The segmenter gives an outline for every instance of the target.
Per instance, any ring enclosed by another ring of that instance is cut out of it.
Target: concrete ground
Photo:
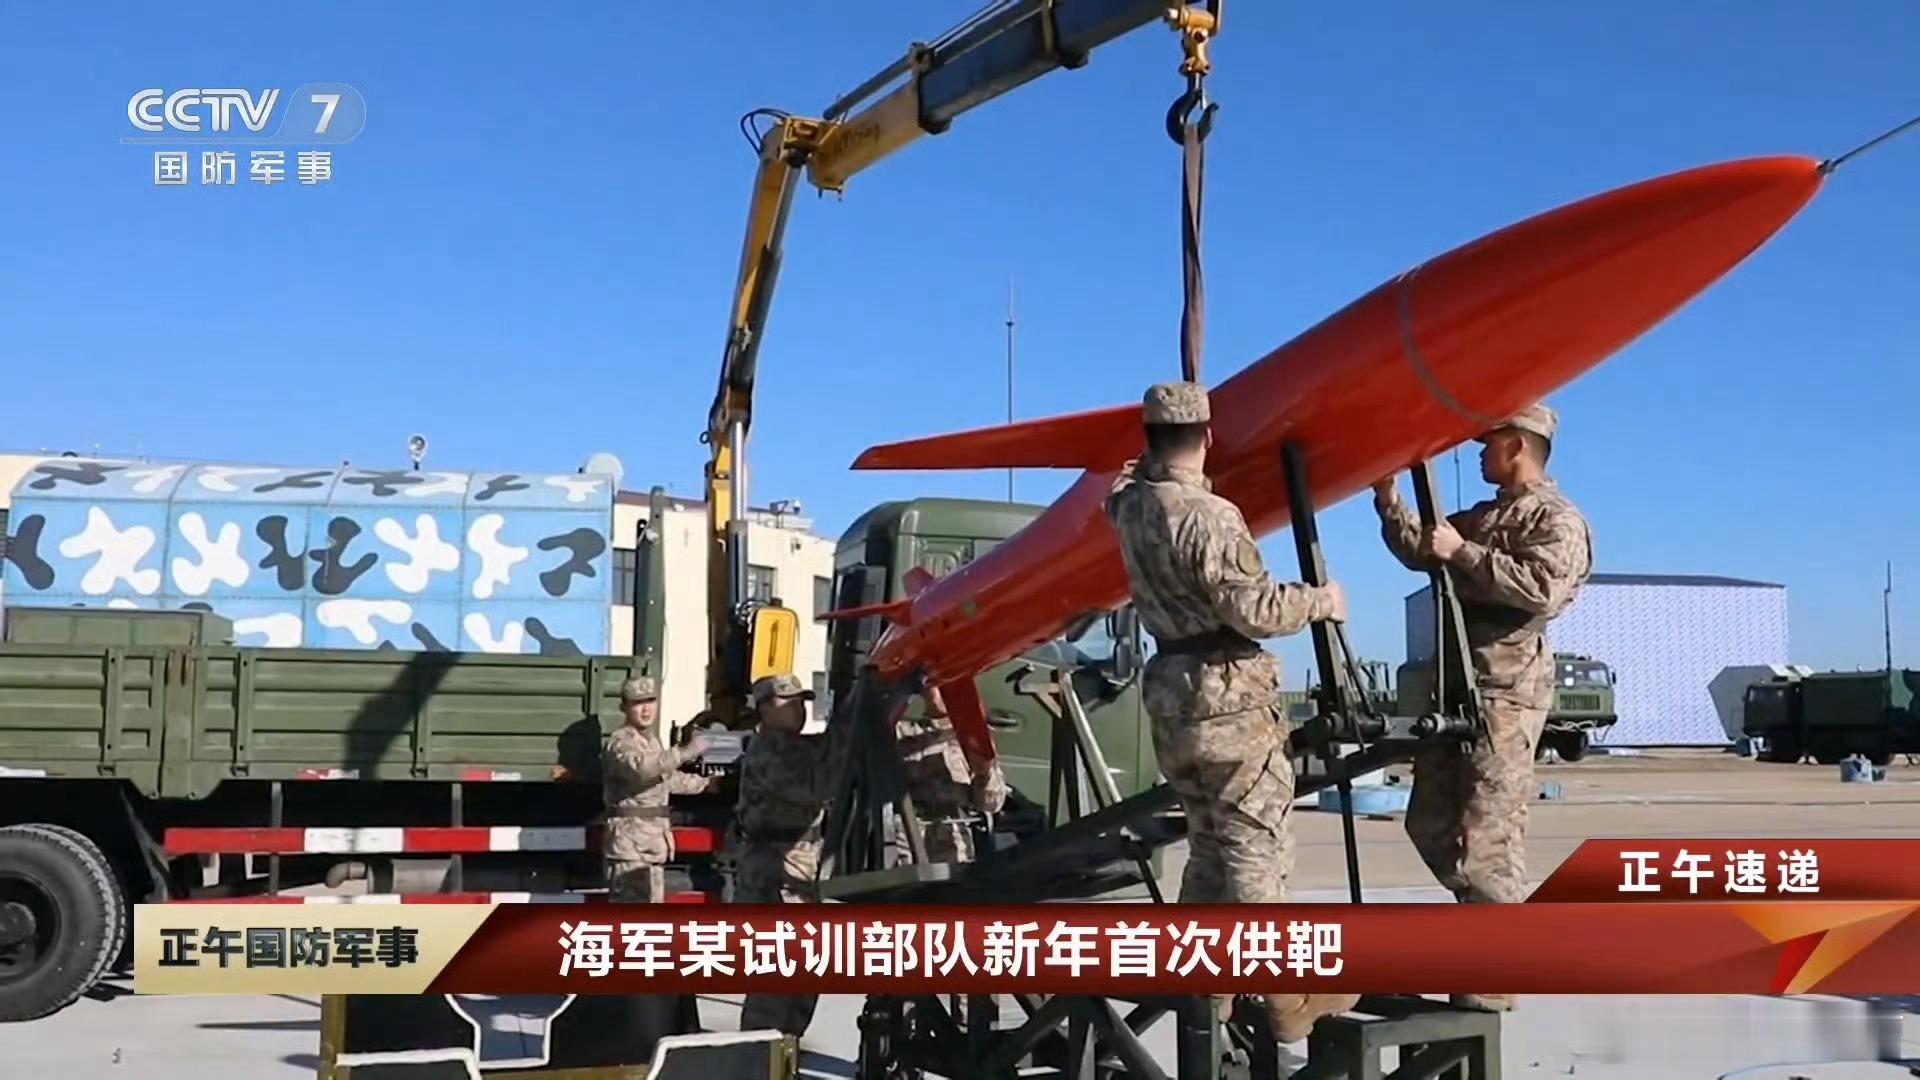
[[[1702,996],[1641,998],[1535,997],[1504,1020],[1502,1057],[1505,1077],[1578,1077],[1590,1080],[1789,1080],[1843,1080],[1920,1075],[1892,1059],[1920,1063],[1920,996],[1882,1000]],[[1529,863],[1541,877],[1586,838],[1757,836],[1805,838],[1920,836],[1920,768],[1896,763],[1882,785],[1841,784],[1835,767],[1765,765],[1721,754],[1663,752],[1542,767],[1541,780],[1560,784],[1562,799],[1535,803],[1529,835]],[[0,1076],[11,1077],[292,1080],[315,1075],[319,1001],[300,997],[142,997],[123,980],[106,992],[41,1021],[0,1027]],[[1363,875],[1371,900],[1443,902],[1394,821],[1359,821]],[[1339,817],[1303,809],[1296,819],[1298,867],[1291,885],[1299,901],[1338,902],[1346,898]],[[810,1076],[852,1076],[859,997],[824,998],[803,1046]],[[737,1026],[737,998],[703,999],[702,1020],[716,1031]],[[1172,1027],[1166,1021],[1145,1040],[1167,1068],[1172,1066]],[[1184,852],[1170,850],[1163,886],[1175,892]],[[1579,943],[1569,943],[1568,963],[1576,963]]]

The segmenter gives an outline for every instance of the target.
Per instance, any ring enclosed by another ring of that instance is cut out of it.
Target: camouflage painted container
[[[9,605],[210,611],[232,620],[237,645],[587,655],[607,653],[611,635],[613,481],[604,476],[199,465],[55,458],[40,462],[14,490],[4,592]]]

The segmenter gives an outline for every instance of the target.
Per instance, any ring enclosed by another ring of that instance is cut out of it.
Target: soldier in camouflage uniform
[[[1293,858],[1289,816],[1294,786],[1278,661],[1256,639],[1295,634],[1314,621],[1345,620],[1345,598],[1338,585],[1280,584],[1270,577],[1238,507],[1213,493],[1203,467],[1211,439],[1209,398],[1197,383],[1174,383],[1152,386],[1144,398],[1147,452],[1122,470],[1105,505],[1118,536],[1134,605],[1158,645],[1143,674],[1143,700],[1151,719],[1158,765],[1184,807],[1190,843],[1180,902],[1269,903],[1284,901]],[[1358,997],[1345,995],[1267,995],[1266,1006],[1281,1041],[1303,1039],[1319,1016],[1350,1009]]]
[[[658,706],[657,681],[644,676],[627,680],[620,689],[626,723],[608,738],[602,757],[602,781],[607,817],[603,849],[611,901],[655,903],[664,902],[664,866],[674,855],[669,815],[669,794],[695,794],[707,790],[712,778],[679,771],[683,764],[698,759],[705,750],[705,740],[697,734],[685,750],[663,746],[657,730]]]
[[[996,760],[985,775],[976,778],[959,743],[938,688],[927,687],[925,716],[913,719],[903,714],[896,726],[896,748],[903,767],[903,777],[921,825],[926,854],[931,862],[968,862],[974,858],[973,835],[969,824],[975,812],[993,815],[1002,810],[1009,792],[1002,770]]]
[[[1409,569],[1425,570],[1437,560],[1449,567],[1464,609],[1468,641],[1489,731],[1488,741],[1429,750],[1416,759],[1406,830],[1435,876],[1462,902],[1514,903],[1525,899],[1524,833],[1534,786],[1534,756],[1552,700],[1553,655],[1544,637],[1545,626],[1570,605],[1591,573],[1591,539],[1587,521],[1544,471],[1558,423],[1554,411],[1536,404],[1480,437],[1482,477],[1499,488],[1495,497],[1456,514],[1424,536],[1416,515],[1400,500],[1394,476],[1375,485],[1375,502],[1388,548]],[[1511,995],[1475,995],[1458,998],[1459,1003],[1494,1009],[1512,1008]]]
[[[741,762],[738,800],[730,840],[734,870],[733,898],[738,904],[817,903],[816,881],[826,808],[833,794],[834,771],[829,741],[822,733],[824,723],[807,715],[815,695],[790,674],[761,678],[751,689],[758,722]],[[818,998],[811,995],[747,995],[739,1022],[742,1031],[778,1029],[798,1039],[810,1024]]]

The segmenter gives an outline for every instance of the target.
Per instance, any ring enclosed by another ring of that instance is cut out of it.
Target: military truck
[[[1130,605],[1111,612],[1089,612],[1074,623],[1062,638],[1042,644],[981,675],[977,680],[1009,785],[1035,803],[1046,801],[1054,715],[1050,697],[1062,677],[1069,679],[1091,725],[1121,797],[1151,788],[1159,781],[1148,721],[1140,698],[1137,675],[1143,656],[1142,634]],[[938,578],[970,562],[1032,521],[1044,508],[1033,504],[944,498],[923,498],[881,504],[860,517],[842,534],[835,555],[835,607],[845,608],[888,601],[902,597],[906,575],[917,567]],[[834,627],[829,640],[829,690],[846,693],[884,627],[877,616]]]
[[[1743,731],[1750,738],[1764,740],[1761,760],[1792,763],[1809,756],[1821,764],[1833,765],[1856,754],[1877,765],[1887,765],[1895,754],[1920,754],[1920,712],[1915,698],[1920,695],[1920,670],[1884,670],[1816,673],[1793,679],[1773,678],[1752,683],[1746,692]]]
[[[208,612],[11,608],[0,650],[0,1021],[29,1019],[63,1008],[95,983],[125,947],[131,902],[254,897],[287,889],[366,877],[379,890],[421,860],[436,860],[452,878],[447,889],[556,892],[597,885],[601,876],[586,828],[601,810],[597,780],[601,738],[619,723],[618,687],[645,658],[234,647],[230,621]],[[694,854],[712,847],[700,841],[725,819],[718,799],[683,810],[677,822]]]
[[[1397,706],[1397,696],[1393,688],[1390,663],[1381,660],[1359,659],[1354,662],[1362,683],[1361,690],[1378,712],[1393,712]],[[1311,720],[1317,708],[1313,699],[1319,681],[1310,673],[1309,686],[1305,690],[1281,692],[1281,701],[1291,720],[1296,724]]]
[[[1806,754],[1801,675],[1793,673],[1755,681],[1745,688],[1742,705],[1742,734],[1760,746],[1755,757],[1763,762],[1798,763]]]
[[[1603,734],[1617,722],[1615,699],[1616,676],[1605,663],[1583,655],[1556,652],[1554,696],[1539,748],[1541,754],[1553,749],[1563,761],[1576,762],[1586,756],[1594,737]]]
[[[1550,750],[1556,752],[1562,761],[1576,762],[1586,757],[1596,733],[1603,733],[1617,721],[1614,688],[1617,681],[1607,664],[1579,654],[1555,653],[1554,695],[1536,754],[1540,758]],[[1431,663],[1424,660],[1403,664],[1399,670],[1399,705],[1404,710],[1419,711],[1431,695]]]
[[[603,737],[621,722],[617,687],[632,674],[663,671],[665,545],[644,535],[636,584],[636,656],[578,656],[232,646],[232,622],[208,611],[9,607],[0,651],[0,1021],[30,1019],[69,1005],[117,961],[127,941],[131,902],[256,898],[310,886],[365,880],[371,893],[437,891],[479,900],[557,897],[603,885],[592,826],[601,812],[598,759]],[[1033,802],[1045,802],[1053,728],[1047,688],[1067,677],[1085,708],[1122,796],[1158,781],[1137,686],[1139,631],[1128,611],[1089,614],[1062,640],[1041,645],[979,680],[1011,785]],[[847,531],[837,577],[853,593],[888,593],[914,565],[945,573],[1012,533],[1041,508],[919,499],[875,508]],[[674,801],[675,835],[681,858],[668,888],[717,896],[725,883],[710,857],[729,818],[733,794],[726,765],[708,763],[724,780],[712,794]],[[878,628],[857,623],[836,637],[832,671],[849,673]]]

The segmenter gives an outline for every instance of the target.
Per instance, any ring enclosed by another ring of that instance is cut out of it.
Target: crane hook
[[[1189,79],[1189,88],[1172,103],[1166,115],[1166,129],[1171,140],[1177,144],[1184,145],[1186,141],[1186,132],[1189,127],[1197,127],[1196,136],[1203,141],[1210,133],[1214,116],[1219,106],[1208,99],[1204,89],[1203,76],[1191,75]],[[1200,118],[1195,122],[1196,114]]]

